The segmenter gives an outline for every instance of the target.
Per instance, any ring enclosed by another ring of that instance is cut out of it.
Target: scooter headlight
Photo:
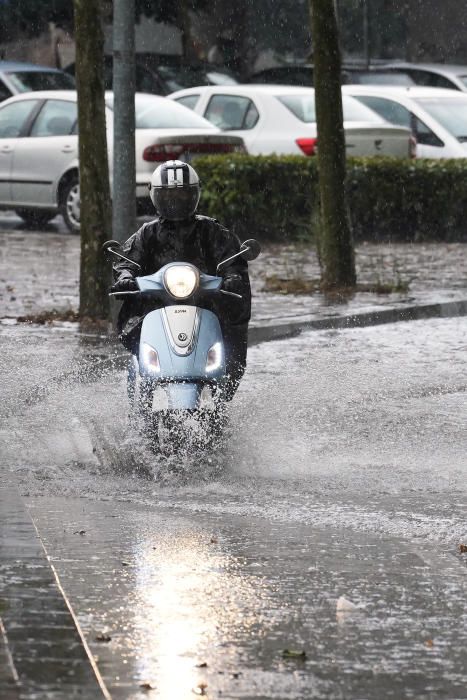
[[[146,369],[153,373],[160,373],[160,364],[158,355],[157,351],[153,349],[149,344],[143,343],[142,354],[143,363]]]
[[[207,354],[206,371],[208,372],[212,372],[217,370],[221,367],[223,358],[222,344],[219,341],[210,348]]]
[[[172,296],[178,299],[184,299],[192,295],[199,285],[199,277],[196,269],[190,266],[179,265],[175,265],[168,268],[164,275],[164,283],[167,290]]]

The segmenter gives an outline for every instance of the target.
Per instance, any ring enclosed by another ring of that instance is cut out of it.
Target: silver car
[[[66,72],[50,67],[21,62],[7,61],[0,61],[0,101],[5,100],[14,95],[30,91],[45,90],[72,90],[76,89],[75,81],[73,77]]]
[[[13,97],[0,104],[0,209],[13,209],[30,225],[44,225],[60,212],[71,232],[79,232],[80,210],[78,170],[77,96],[75,91],[45,91],[27,93]],[[148,201],[147,185],[154,170],[158,163],[175,158],[188,161],[194,154],[244,152],[242,138],[224,134],[210,123],[187,108],[161,96],[137,94],[135,98],[136,129],[135,134],[136,178],[136,201],[144,206]],[[112,171],[113,119],[113,94],[106,93],[106,116],[110,171]]]

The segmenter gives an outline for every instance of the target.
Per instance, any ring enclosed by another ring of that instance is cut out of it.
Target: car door
[[[22,140],[24,133],[26,133],[33,115],[40,105],[40,101],[36,99],[24,99],[0,106],[0,205],[9,204],[12,200],[12,171],[14,154],[18,144]]]
[[[29,205],[56,206],[56,181],[78,156],[78,137],[76,132],[77,114],[77,104],[73,100],[49,99],[43,103],[30,128],[28,136],[19,140],[16,147],[13,162],[13,171],[12,197],[14,205]]]
[[[229,134],[241,136],[249,153],[254,152],[253,145],[257,135],[260,116],[258,109],[253,100],[246,96],[230,94],[213,94],[209,100],[205,108],[203,116],[216,126]]]

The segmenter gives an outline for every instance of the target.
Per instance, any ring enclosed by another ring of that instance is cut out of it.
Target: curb
[[[421,320],[433,318],[447,318],[467,316],[467,300],[458,301],[421,305],[408,306],[403,308],[392,308],[343,316],[337,316],[314,319],[308,317],[298,320],[278,324],[250,326],[248,344],[252,346],[264,342],[289,338],[298,335],[305,330],[329,330],[347,328],[355,328],[373,326],[405,321]]]

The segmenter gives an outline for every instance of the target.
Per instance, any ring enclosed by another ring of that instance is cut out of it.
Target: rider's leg
[[[225,325],[223,330],[226,358],[226,372],[229,380],[223,393],[225,400],[230,401],[235,394],[245,371],[246,365],[247,353],[248,323],[233,325]]]

